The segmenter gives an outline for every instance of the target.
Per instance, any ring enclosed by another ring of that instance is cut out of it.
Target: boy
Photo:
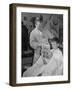
[[[47,63],[45,63],[45,65],[41,68],[42,74],[42,76],[46,76],[50,75],[48,76],[53,75],[62,75],[63,73],[63,58],[62,53],[58,47],[59,47],[59,42],[58,38],[54,37],[56,38],[51,39],[50,41],[52,48],[52,50],[51,51],[53,55],[52,56],[50,59],[51,60]],[[45,58],[43,61],[46,62]]]

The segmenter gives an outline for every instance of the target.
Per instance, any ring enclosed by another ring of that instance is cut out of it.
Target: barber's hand
[[[45,57],[49,59],[53,56],[52,52],[49,52],[47,56]]]
[[[46,60],[44,59],[43,58],[43,63],[46,64],[47,64]]]

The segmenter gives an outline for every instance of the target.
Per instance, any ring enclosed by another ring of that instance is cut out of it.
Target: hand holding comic
[[[52,52],[50,50],[50,46],[48,45],[43,45],[42,48],[42,55],[44,64],[47,64],[49,60],[50,60],[52,56]]]

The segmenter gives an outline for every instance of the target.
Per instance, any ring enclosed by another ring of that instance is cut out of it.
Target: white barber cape
[[[44,64],[42,58],[42,56],[40,56],[38,60],[33,66],[29,68],[24,72],[23,76],[26,77],[39,76],[37,75],[42,74],[42,76],[46,76],[57,75],[63,75],[63,57],[61,51],[58,49],[54,50],[52,50],[53,54],[52,58],[51,58],[47,64]]]
[[[23,77],[32,77],[33,75],[33,77],[37,76],[41,71],[42,73],[41,69],[44,64],[43,63],[42,57],[40,56],[38,60],[37,60],[35,64],[33,64],[33,66],[29,68],[23,73]]]

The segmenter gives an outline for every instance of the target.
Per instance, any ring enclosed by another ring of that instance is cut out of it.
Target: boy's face
[[[53,49],[57,49],[59,45],[56,41],[51,41],[51,44]]]

